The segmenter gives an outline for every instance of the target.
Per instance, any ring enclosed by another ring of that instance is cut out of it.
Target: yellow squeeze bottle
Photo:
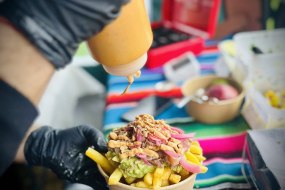
[[[119,16],[115,20],[109,24],[99,33],[88,40],[88,45],[93,58],[103,65],[104,69],[109,73],[113,75],[126,76],[134,76],[136,72],[140,70],[145,64],[147,59],[147,52],[151,45],[153,40],[153,36],[152,31],[147,13],[144,2],[144,0],[130,0],[130,2],[123,6]]]

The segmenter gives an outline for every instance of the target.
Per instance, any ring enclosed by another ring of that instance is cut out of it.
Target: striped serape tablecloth
[[[238,117],[232,121],[217,125],[208,125],[193,121],[187,114],[184,108],[179,110],[174,103],[162,113],[155,118],[158,119],[163,119],[171,125],[182,129],[187,133],[194,132],[203,149],[203,153],[207,159],[204,163],[209,169],[207,173],[203,174],[198,174],[196,180],[194,187],[196,189],[252,189],[248,183],[242,172],[243,161],[242,156],[243,145],[245,140],[246,131],[250,128],[242,116]],[[179,85],[165,91],[160,91],[156,89],[157,83],[166,81],[161,67],[153,70],[143,69],[141,77],[136,80],[127,93],[123,96],[120,95],[128,83],[124,77],[108,76],[106,107],[104,116],[103,129],[106,136],[114,128],[123,126],[127,123],[121,119],[122,114],[136,106],[139,100],[152,94],[155,94],[179,100],[182,96]],[[200,54],[197,57],[201,67],[201,75],[214,74],[214,64],[220,56],[217,48],[208,48],[212,44],[208,43],[208,47]]]

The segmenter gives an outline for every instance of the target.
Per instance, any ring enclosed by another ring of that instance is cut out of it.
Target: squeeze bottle
[[[147,12],[145,6],[144,0],[129,0],[131,1],[122,7],[120,14],[114,21],[104,27],[103,30],[88,40],[88,45],[93,58],[103,65],[104,69],[109,73],[113,75],[124,76],[133,76],[145,65],[147,58],[147,52],[151,45],[153,40],[153,36],[151,27]]]

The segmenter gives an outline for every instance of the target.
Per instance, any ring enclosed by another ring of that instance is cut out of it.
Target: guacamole
[[[145,174],[153,172],[156,166],[150,165],[145,164],[142,160],[140,160],[137,158],[134,157],[132,158],[122,160],[119,166],[124,176],[125,177],[129,177],[140,178],[144,177]]]

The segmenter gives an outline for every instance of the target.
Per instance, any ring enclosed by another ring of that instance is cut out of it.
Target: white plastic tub
[[[249,32],[241,32],[234,35],[233,39],[235,43],[237,53],[237,57],[239,57],[246,65],[251,62],[257,57],[261,57],[273,54],[285,54],[285,28],[282,29],[268,30]],[[264,54],[254,54],[252,50],[252,46],[258,47],[263,53]]]
[[[249,124],[251,128],[255,129],[268,128],[285,127],[285,110],[283,109],[278,109],[271,106],[267,101],[263,95],[261,91],[251,88],[248,92],[246,96],[246,102],[244,107],[242,111],[242,113],[244,117]]]
[[[285,110],[272,107],[267,100],[263,95],[265,91],[269,90],[280,91],[280,92],[285,90],[285,55],[278,54],[272,55],[274,54],[255,58],[256,62],[251,62],[248,66],[249,70],[249,74],[247,78],[244,83],[244,87],[245,87],[247,91],[246,96],[246,101],[245,105],[243,109],[243,114],[245,118],[248,122],[252,128],[264,128],[285,127]]]

